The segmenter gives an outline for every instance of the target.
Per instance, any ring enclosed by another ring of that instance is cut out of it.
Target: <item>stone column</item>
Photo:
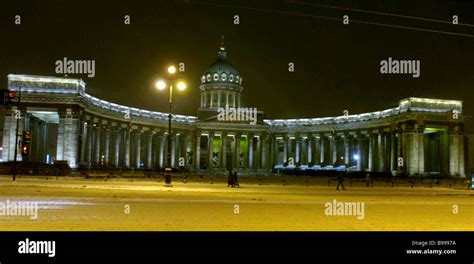
[[[107,167],[110,163],[110,144],[111,138],[110,140],[111,135],[111,131],[109,126],[108,126],[104,128],[104,147],[103,151],[104,161],[104,165],[107,165]]]
[[[123,152],[124,164],[123,162],[124,167],[129,168],[130,168],[130,129],[129,127],[125,127],[123,130]]]
[[[12,107],[12,108],[5,111],[3,131],[2,154],[2,159],[5,163],[5,161],[12,161],[16,152],[15,141],[16,123],[15,114],[16,107]]]
[[[279,160],[279,144],[278,140],[276,136],[271,136],[271,140],[270,153],[271,151],[270,158],[269,167],[273,169],[276,165],[280,165],[278,164]]]
[[[416,124],[409,123],[405,125],[404,133],[406,138],[406,142],[404,144],[403,148],[406,148],[406,151],[404,151],[404,160],[406,163],[407,170],[410,175],[414,175],[420,173],[424,173],[424,144],[419,141],[423,141],[423,137],[419,134],[424,129]],[[420,166],[423,162],[423,166],[421,166],[422,171],[420,171]]]
[[[63,160],[64,142],[64,135],[65,119],[65,115],[61,113],[58,110],[59,120],[57,133],[56,148],[56,160]]]
[[[416,133],[416,128],[412,128],[408,131],[407,132],[408,142],[407,146],[408,150],[408,156],[407,165],[408,173],[411,175],[415,175],[419,170],[419,161],[418,157],[419,149],[419,139],[417,131]]]
[[[390,135],[390,171],[392,171],[396,170],[396,139],[395,134],[393,131]]]
[[[313,162],[313,147],[314,141],[312,135],[309,135],[307,141],[308,146],[307,147],[307,161],[308,167],[310,167],[314,165]]]
[[[254,168],[253,157],[253,140],[254,138],[253,134],[247,134],[247,143],[248,157],[248,161],[247,168],[251,170],[255,169]]]
[[[197,170],[200,170],[200,163],[201,153],[200,155],[201,149],[201,132],[197,131],[196,132],[196,141],[195,148],[196,146],[195,155],[195,166]]]
[[[48,126],[47,122],[43,121],[40,123],[42,124],[41,129],[40,136],[41,134],[41,142],[42,156],[40,159],[41,162],[50,162],[50,160],[48,160],[46,156],[48,153]],[[21,160],[21,155],[19,155],[18,160]],[[15,154],[18,155],[18,151],[16,151]],[[21,121],[20,124],[21,126]]]
[[[152,169],[153,167],[152,163],[153,149],[153,140],[154,132],[150,130],[146,135],[146,157],[146,168],[148,169]]]
[[[450,134],[449,137],[449,172],[451,176],[458,176],[459,174],[459,139],[457,135],[455,134]]]
[[[326,161],[325,160],[325,144],[326,140],[324,135],[321,135],[320,140],[320,164],[322,168],[324,166]]]
[[[94,132],[93,128],[94,128],[92,124],[88,123],[87,132],[87,147],[86,158],[86,162],[90,164],[92,163],[92,154],[93,144],[92,146],[94,134],[92,133]]]
[[[290,137],[288,137],[287,144],[288,144],[287,149],[288,155],[287,153],[288,159],[289,161],[290,159],[290,157],[293,161],[294,164],[295,162],[295,152],[293,148],[293,141],[295,140]]]
[[[179,166],[183,165],[183,166],[188,168],[193,165],[192,161],[193,159],[192,155],[194,147],[192,145],[193,138],[190,136],[188,132],[185,133],[187,134],[183,134],[182,138],[182,142],[181,146],[180,155],[179,159],[183,158],[184,162],[184,164],[178,164]],[[178,163],[180,163],[179,160]]]
[[[320,136],[317,136],[314,138],[315,142],[314,161],[314,165],[320,165],[321,163],[321,143]]]
[[[213,166],[213,146],[214,134],[213,132],[209,132],[208,141],[208,169],[211,169]]]
[[[261,140],[262,140],[261,164],[261,168],[266,169],[268,169],[268,165],[269,163],[268,159],[270,155],[269,154],[269,139],[267,135],[262,135],[260,139]]]
[[[221,167],[225,169],[226,169],[226,166],[227,150],[226,146],[227,134],[226,132],[222,132],[221,135],[221,144],[220,157]]]
[[[398,129],[397,146],[396,165],[398,169],[398,170],[406,172],[406,160],[405,162],[407,155],[406,146],[407,138],[404,132],[404,126],[402,126]],[[401,167],[400,164],[399,159],[403,159],[403,164]]]
[[[298,135],[296,135],[295,138],[295,156],[294,154],[295,161],[295,165],[300,165],[301,161],[301,140],[302,140],[300,136]]]
[[[462,133],[458,135],[459,141],[459,176],[461,177],[465,177],[465,165],[464,146],[464,137]]]
[[[346,168],[350,167],[350,138],[349,140],[350,135],[349,134],[345,134],[343,139],[344,149],[344,164]]]
[[[419,146],[418,145],[419,150],[418,154],[419,158],[419,165],[418,173],[422,175],[426,174],[425,173],[425,163],[424,158],[425,154],[424,149],[424,127],[422,126],[417,129],[418,142]]]
[[[100,123],[96,123],[95,125],[94,123],[94,140],[93,145],[94,149],[93,162],[95,164],[100,164],[101,157],[100,156],[101,150],[100,146],[101,148],[101,125]]]
[[[363,141],[364,135],[360,134],[358,134],[357,139],[357,154],[358,158],[356,161],[357,170],[360,171],[362,171],[362,162],[363,156],[362,158],[363,150]]]
[[[114,167],[119,168],[121,164],[121,159],[120,161],[121,155],[120,156],[121,144],[122,140],[120,126],[118,125],[116,125],[113,130],[114,140],[114,145],[113,152],[114,157],[113,161]]]
[[[337,166],[338,157],[337,156],[337,140],[336,135],[332,135],[334,136],[330,136],[330,140],[331,146],[330,145],[331,153],[330,151],[331,156],[330,160],[331,158],[330,164],[334,166]]]
[[[284,166],[288,166],[288,142],[289,140],[287,135],[284,135],[283,138],[283,162]]]
[[[374,155],[375,157],[374,149],[375,139],[373,134],[371,133],[373,132],[369,132],[368,139],[369,148],[368,149],[368,171],[373,172],[374,170]]]
[[[377,141],[378,139],[378,145],[377,143],[378,149],[377,153],[378,159],[378,171],[380,172],[385,171],[385,153],[384,136],[383,131],[379,131]]]
[[[214,92],[215,91],[211,90],[209,96],[210,94],[210,104],[209,104],[211,108],[214,107],[213,102],[214,104],[213,99]]]
[[[165,150],[167,138],[167,134],[165,133],[161,133],[159,136],[159,166],[160,168],[164,168],[165,167],[166,159],[166,152]]]
[[[307,136],[306,136],[302,138],[301,143],[301,149],[300,154],[301,152],[300,159],[300,164],[302,165],[306,165],[306,167],[309,163],[308,162],[308,143],[309,141]]]
[[[460,149],[461,143],[459,139],[459,127],[457,126],[450,126],[449,129],[448,141],[449,149],[449,174],[452,176],[460,176]]]
[[[56,160],[66,160],[71,168],[77,168],[78,156],[79,130],[80,122],[77,117],[77,114],[73,114],[70,109],[66,109],[66,112],[60,112],[59,114],[60,116],[58,128],[57,149],[57,153]]]
[[[135,131],[134,135],[135,147],[135,164],[134,164],[136,168],[140,168],[141,162],[141,129],[139,128]]]
[[[176,157],[178,153],[177,149],[179,148],[179,140],[180,136],[176,132],[173,137],[173,133],[172,131],[171,144],[171,156],[170,154],[171,160],[171,167],[176,167]]]
[[[257,141],[256,152],[257,152],[255,156],[257,157],[255,162],[256,164],[256,169],[260,169],[262,164],[262,136],[261,134],[257,137]]]
[[[81,120],[81,125],[80,123],[81,129],[81,137],[80,156],[80,162],[82,163],[86,162],[86,156],[87,144],[87,140],[88,134],[87,136],[88,131],[87,126],[87,122]]]
[[[240,162],[240,139],[241,135],[238,133],[235,134],[234,143],[234,167],[237,168],[241,167]]]

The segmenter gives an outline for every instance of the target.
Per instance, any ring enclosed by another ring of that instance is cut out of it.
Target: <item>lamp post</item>
[[[171,182],[172,165],[171,162],[171,142],[172,138],[171,134],[172,126],[172,114],[173,92],[173,84],[177,81],[174,77],[176,71],[176,67],[172,65],[173,66],[169,66],[167,70],[169,78],[163,78],[157,81],[155,85],[158,90],[163,90],[168,87],[169,91],[169,95],[168,100],[169,104],[168,119],[168,124],[167,147],[167,155],[165,171],[165,186],[172,187]],[[186,84],[182,81],[178,81],[176,84],[178,90],[182,91],[186,89]]]
[[[20,106],[21,96],[21,85],[18,90],[19,91],[18,95],[17,106],[16,112],[17,110],[19,114],[15,113],[16,122],[15,137],[14,157],[13,169],[12,176],[14,182],[16,180],[17,168],[17,158],[19,142],[18,138],[21,114]]]

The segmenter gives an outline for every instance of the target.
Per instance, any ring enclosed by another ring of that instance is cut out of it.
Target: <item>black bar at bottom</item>
[[[464,258],[469,263],[473,263],[474,250],[474,232],[0,232],[0,264],[12,263],[29,259],[39,258],[45,260],[71,260],[80,257],[86,257],[92,259],[96,257],[151,257],[174,256],[326,256],[341,257],[388,256],[402,257],[408,259],[432,257],[449,258]],[[55,241],[55,257],[48,257],[47,253],[39,254],[19,254],[19,241]]]

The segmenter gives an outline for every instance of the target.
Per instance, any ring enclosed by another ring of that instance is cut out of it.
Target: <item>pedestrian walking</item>
[[[341,175],[338,175],[337,180],[338,178],[338,182],[336,190],[339,190],[339,186],[342,186],[342,190],[345,190],[343,182],[344,180],[343,174],[339,174]]]
[[[230,169],[228,172],[228,186],[226,187],[234,187],[234,178],[233,173]]]
[[[234,171],[233,174],[233,183],[235,187],[240,187],[239,183],[238,182],[238,175],[237,171]]]

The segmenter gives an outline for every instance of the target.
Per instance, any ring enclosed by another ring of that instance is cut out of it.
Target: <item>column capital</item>
[[[354,138],[359,139],[364,139],[368,137],[368,133],[365,133],[361,131],[362,132],[358,132],[355,136],[354,134]]]
[[[460,126],[458,125],[450,125],[448,128],[448,133],[451,134],[460,134],[462,130]]]
[[[420,133],[424,133],[425,127],[426,126],[419,126],[416,128],[416,132]]]
[[[69,118],[74,119],[78,119],[82,116],[81,115],[79,111],[75,111],[71,108],[64,108],[62,109],[58,109],[58,111],[57,112],[60,119]]]
[[[268,142],[270,140],[271,136],[268,134],[264,134],[262,135],[261,136],[261,140],[262,138],[264,142]]]

